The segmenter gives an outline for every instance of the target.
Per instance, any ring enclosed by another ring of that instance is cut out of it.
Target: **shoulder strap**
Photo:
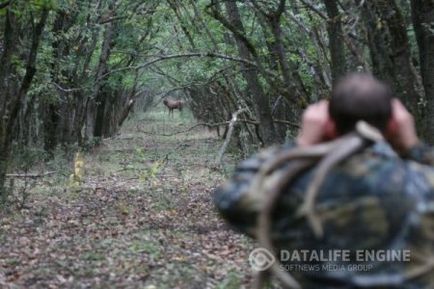
[[[321,237],[323,233],[321,221],[315,214],[315,202],[319,189],[325,178],[328,171],[342,161],[361,149],[376,142],[383,140],[382,134],[376,129],[363,121],[359,121],[356,125],[355,131],[343,136],[336,140],[326,143],[319,144],[314,146],[302,148],[296,148],[282,153],[264,164],[252,182],[251,191],[254,195],[263,197],[262,207],[259,212],[258,219],[257,238],[260,246],[264,248],[276,257],[276,251],[273,245],[270,236],[271,232],[271,219],[272,211],[279,196],[285,186],[291,182],[294,177],[307,168],[317,165],[318,168],[307,191],[305,199],[298,212],[299,216],[306,218],[316,236]],[[297,282],[289,272],[281,270],[280,264],[277,257],[275,263],[268,269],[286,288],[301,289],[301,285]],[[257,276],[254,281],[253,288],[262,288],[268,272],[263,270]],[[280,169],[283,165],[287,165],[284,169]]]

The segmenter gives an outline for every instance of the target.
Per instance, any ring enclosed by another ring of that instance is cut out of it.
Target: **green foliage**
[[[57,9],[58,5],[58,0],[32,0],[32,4],[36,7],[40,9],[46,9],[53,10]]]

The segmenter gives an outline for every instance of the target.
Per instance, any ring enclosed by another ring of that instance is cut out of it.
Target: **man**
[[[255,238],[259,203],[260,199],[253,198],[250,193],[252,181],[262,164],[283,150],[288,150],[295,146],[307,147],[337,138],[354,130],[356,123],[362,120],[381,131],[384,139],[352,155],[330,171],[320,188],[315,206],[321,219],[324,232],[321,237],[316,236],[306,219],[301,217],[297,213],[304,199],[306,190],[315,172],[315,167],[296,177],[282,193],[273,211],[272,240],[284,269],[290,272],[303,287],[309,289],[348,288],[434,288],[434,167],[434,151],[418,139],[413,118],[398,99],[394,99],[390,87],[367,74],[352,74],[339,81],[333,90],[330,101],[321,101],[308,107],[304,113],[300,132],[295,144],[265,151],[241,163],[230,181],[216,191],[215,203],[222,216],[237,229]],[[318,256],[311,253],[338,251],[349,253],[349,258],[334,255]],[[300,258],[295,258],[290,252],[311,252]],[[390,254],[395,254],[393,259]]]

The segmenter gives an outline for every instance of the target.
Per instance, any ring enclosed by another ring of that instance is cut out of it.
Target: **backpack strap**
[[[315,202],[321,185],[330,169],[358,151],[376,142],[383,140],[382,134],[375,128],[363,121],[359,121],[356,125],[355,130],[333,141],[308,147],[296,148],[283,152],[264,164],[252,182],[251,191],[255,196],[263,200],[262,205],[259,211],[258,219],[257,238],[260,246],[264,248],[276,256],[276,251],[270,238],[271,230],[272,212],[279,197],[284,188],[301,172],[315,165],[318,167],[312,181],[307,190],[305,199],[297,213],[301,217],[305,217],[313,231],[315,235],[319,238],[323,236],[323,230],[320,218],[315,213]],[[258,289],[263,288],[265,280],[271,272],[286,288],[301,289],[302,287],[289,272],[281,270],[280,263],[277,257],[276,260],[269,269],[258,273],[254,281],[252,288]]]

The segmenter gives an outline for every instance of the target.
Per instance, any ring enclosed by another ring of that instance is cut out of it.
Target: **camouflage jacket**
[[[305,289],[350,288],[434,288],[434,150],[423,144],[417,145],[404,157],[398,156],[386,142],[378,142],[349,158],[331,170],[321,186],[315,207],[319,210],[324,232],[323,238],[316,238],[306,220],[297,216],[296,212],[303,200],[304,193],[316,168],[308,170],[296,178],[282,193],[273,214],[272,238],[277,251],[281,254],[283,249],[289,253],[302,250],[322,250],[327,254],[334,250],[349,250],[351,255],[351,260],[333,259],[282,259],[283,269],[290,271]],[[291,149],[291,145],[278,149],[268,150],[240,163],[231,179],[217,190],[215,196],[215,203],[222,216],[234,227],[240,231],[254,237],[259,204],[249,199],[249,185],[262,163],[275,155],[278,150]],[[409,260],[395,259],[385,261],[379,257],[360,259],[353,259],[355,252],[385,253],[389,250],[396,252],[410,251]]]

